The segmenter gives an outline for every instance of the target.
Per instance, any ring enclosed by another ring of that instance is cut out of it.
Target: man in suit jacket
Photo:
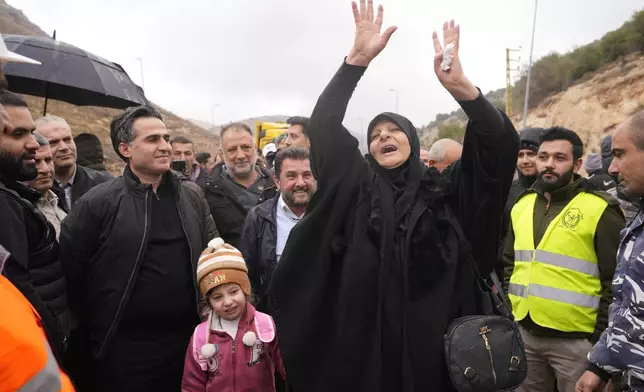
[[[65,119],[56,116],[48,115],[37,120],[36,121],[37,132],[46,138],[50,144],[54,160],[57,192],[60,198],[63,209],[67,212],[71,211],[72,206],[88,191],[95,186],[101,183],[111,180],[113,177],[108,173],[77,165],[77,149],[73,138],[71,129]]]

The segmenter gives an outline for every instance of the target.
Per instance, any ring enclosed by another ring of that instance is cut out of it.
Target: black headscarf
[[[409,159],[402,165],[398,167],[390,169],[382,167],[371,155],[367,155],[367,159],[376,174],[375,180],[377,183],[375,189],[388,194],[382,200],[392,199],[393,201],[395,216],[395,224],[400,225],[410,211],[421,181],[426,170],[420,159],[420,143],[416,129],[411,121],[405,117],[394,113],[386,112],[378,115],[369,123],[367,134],[367,139],[370,143],[372,131],[378,123],[384,121],[389,121],[397,125],[405,134],[409,141],[411,149]]]
[[[429,192],[430,198],[445,197],[447,188],[446,182],[435,169],[427,169],[420,160],[420,144],[416,130],[411,121],[404,117],[393,113],[382,113],[374,118],[368,126],[368,139],[376,124],[381,121],[390,121],[397,125],[407,136],[411,149],[409,159],[401,166],[391,169],[380,166],[371,155],[365,156],[374,172],[371,196],[371,212],[369,222],[371,230],[371,240],[378,245],[381,259],[379,279],[378,301],[379,317],[377,324],[381,336],[387,336],[382,341],[382,354],[383,368],[394,370],[382,375],[381,385],[383,391],[392,390],[412,390],[414,382],[414,375],[409,344],[411,331],[408,327],[410,316],[411,297],[415,297],[431,277],[440,276],[443,269],[445,251],[439,240],[440,236],[436,229],[436,223],[433,213],[429,213],[432,221],[433,238],[438,239],[422,246],[432,257],[432,264],[423,259],[420,264],[411,253],[412,235],[419,234],[414,232],[421,216],[433,201],[426,199],[428,192],[419,193],[420,188],[429,184],[437,192]],[[428,267],[434,268],[430,274]]]

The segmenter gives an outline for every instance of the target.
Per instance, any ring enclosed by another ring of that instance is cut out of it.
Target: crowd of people
[[[434,33],[434,71],[439,81],[470,118],[463,142],[441,139],[422,149],[415,126],[405,116],[387,112],[375,116],[367,128],[368,155],[361,155],[358,141],[342,124],[351,96],[371,62],[383,51],[396,28],[382,29],[383,9],[365,0],[353,4],[356,32],[353,47],[321,95],[310,117],[290,117],[288,130],[259,151],[252,131],[245,123],[230,123],[220,130],[220,151],[203,152],[189,137],[171,135],[160,113],[150,106],[131,107],[112,119],[110,126],[111,145],[126,165],[118,177],[107,172],[99,138],[72,129],[64,118],[48,115],[34,120],[25,100],[0,77],[0,310],[0,391],[408,391],[476,390],[491,369],[497,384],[497,365],[527,374],[518,392],[644,390],[644,212],[644,110],[633,114],[601,142],[601,153],[587,152],[577,132],[563,127],[516,129],[506,115],[494,107],[465,75],[459,57],[460,28],[452,21],[443,25],[442,40]],[[518,325],[526,361],[514,356],[509,364],[498,363],[501,354],[487,343],[494,330],[480,331],[491,359],[461,370],[470,384],[459,384],[446,363],[445,336],[449,323],[460,317],[482,315],[480,277],[490,277],[491,290]],[[21,60],[11,55],[1,61]]]

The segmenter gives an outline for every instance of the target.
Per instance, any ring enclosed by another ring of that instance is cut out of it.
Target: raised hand
[[[443,61],[444,57],[444,48],[441,44],[437,32],[433,32],[433,40],[435,53],[434,64],[434,70],[440,82],[454,98],[460,101],[471,100],[478,98],[479,92],[476,88],[467,78],[464,74],[461,64],[459,56],[460,26],[455,24],[454,19],[449,22],[445,22],[443,26],[443,42],[446,48],[452,46],[450,53],[451,61],[449,68],[445,70]]]
[[[366,66],[385,48],[392,34],[396,31],[397,27],[393,26],[388,28],[381,34],[384,10],[382,4],[378,8],[377,15],[374,20],[374,13],[373,0],[369,0],[365,6],[365,0],[360,0],[360,10],[356,2],[352,2],[352,7],[356,26],[355,41],[350,53],[347,57],[346,62],[351,65]]]

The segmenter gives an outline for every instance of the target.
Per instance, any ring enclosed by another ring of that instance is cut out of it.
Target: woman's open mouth
[[[394,153],[398,150],[396,146],[392,145],[386,145],[381,148],[381,153],[385,155],[392,154],[390,153]]]

